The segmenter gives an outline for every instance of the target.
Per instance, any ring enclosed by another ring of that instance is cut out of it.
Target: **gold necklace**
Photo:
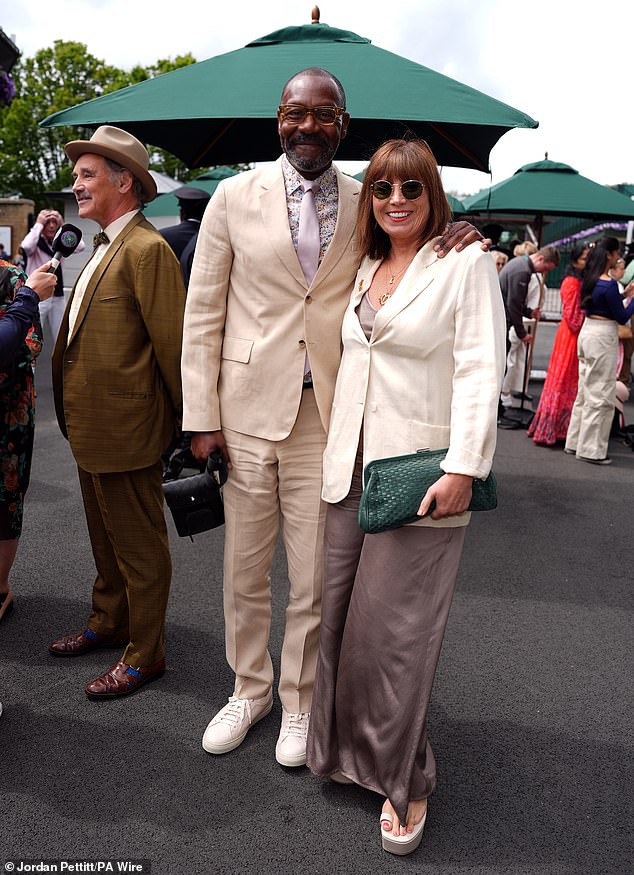
[[[378,297],[379,306],[383,307],[393,294],[395,290],[394,285],[395,281],[403,274],[411,262],[407,262],[402,269],[392,274],[388,269],[387,262],[384,262],[385,266],[385,273],[386,289],[384,293]],[[388,275],[390,275],[390,279],[388,281]]]

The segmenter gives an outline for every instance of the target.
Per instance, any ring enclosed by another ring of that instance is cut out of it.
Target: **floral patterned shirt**
[[[315,198],[320,230],[320,255],[319,262],[321,262],[334,234],[336,224],[338,208],[338,189],[335,169],[331,166],[315,180],[320,185]],[[300,207],[303,196],[302,184],[303,178],[290,163],[285,154],[282,158],[282,167],[285,185],[289,224],[294,248],[297,249]]]

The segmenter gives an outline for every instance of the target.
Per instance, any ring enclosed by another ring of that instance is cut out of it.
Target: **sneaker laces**
[[[285,715],[287,719],[284,729],[284,733],[287,735],[291,735],[298,736],[302,738],[306,738],[309,725],[310,712],[305,713],[293,714],[288,713]]]
[[[246,712],[249,722],[251,721],[251,708],[249,699],[242,699],[232,696],[228,699],[228,703],[222,710],[221,714],[218,715],[218,723],[224,723],[232,727],[237,727],[243,720]]]

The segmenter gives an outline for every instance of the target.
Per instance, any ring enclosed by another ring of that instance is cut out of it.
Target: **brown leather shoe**
[[[93,650],[100,648],[121,647],[126,645],[128,641],[115,640],[110,637],[98,635],[88,628],[80,632],[65,636],[55,640],[49,645],[48,649],[51,654],[55,656],[67,657],[78,656]]]
[[[89,698],[97,700],[115,698],[131,694],[147,683],[163,675],[167,666],[164,658],[151,665],[135,668],[123,662],[118,663],[86,686],[85,691]]]

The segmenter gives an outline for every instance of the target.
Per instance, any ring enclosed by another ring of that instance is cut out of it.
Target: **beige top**
[[[367,291],[364,295],[355,311],[357,314],[362,329],[367,339],[370,339],[372,332],[374,323],[378,310],[374,308],[369,299]]]

